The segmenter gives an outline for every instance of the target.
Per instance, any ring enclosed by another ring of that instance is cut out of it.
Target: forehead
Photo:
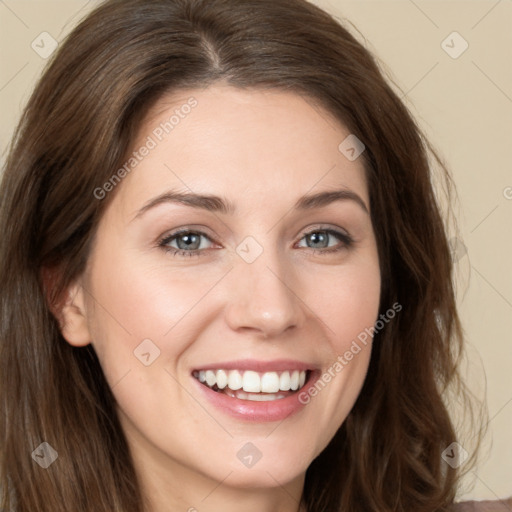
[[[368,201],[365,174],[362,157],[351,161],[340,148],[350,135],[349,131],[329,113],[310,100],[294,93],[275,90],[249,90],[217,85],[208,88],[182,91],[164,96],[155,104],[141,125],[136,139],[127,158],[134,165],[122,183],[121,200],[127,214],[146,200],[169,189],[186,192],[218,194],[229,197],[235,205],[238,199],[263,208],[266,197],[271,204],[281,200],[294,200],[307,192],[344,187],[352,189]]]

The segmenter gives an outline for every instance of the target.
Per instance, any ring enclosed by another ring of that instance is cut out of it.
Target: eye
[[[305,234],[301,240],[305,240],[311,244],[307,246],[315,251],[313,253],[328,254],[340,251],[351,246],[353,242],[352,237],[346,233],[331,229],[316,229]],[[341,241],[341,243],[333,246],[329,246],[329,242],[331,239],[336,238]]]
[[[212,241],[206,234],[198,231],[182,230],[177,232],[176,232],[169,235],[159,242],[159,246],[166,250],[167,252],[171,252],[175,255],[186,256],[199,256],[205,253],[204,248],[205,250],[204,244],[201,243],[203,238]],[[177,246],[170,245],[175,242]]]

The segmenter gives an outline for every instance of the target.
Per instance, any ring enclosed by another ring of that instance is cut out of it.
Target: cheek
[[[108,255],[97,252],[89,284],[91,319],[90,326],[94,346],[109,381],[114,383],[130,369],[140,371],[140,362],[136,357],[150,352],[149,360],[154,360],[159,367],[164,360],[173,369],[174,362],[197,336],[197,332],[208,317],[208,300],[204,300],[209,292],[224,274],[225,270],[213,269],[203,270],[198,267],[172,267],[163,258],[161,263],[148,265],[147,258],[131,254],[127,251],[119,251]]]
[[[356,265],[340,268],[328,275],[322,273],[316,281],[316,294],[310,293],[311,301],[308,305],[318,316],[324,326],[329,344],[327,358],[328,362],[322,370],[322,375],[315,385],[303,392],[302,398],[306,403],[317,403],[317,420],[326,426],[319,441],[318,450],[323,449],[345,419],[356,401],[365,379],[371,355],[372,330],[378,317],[380,297],[380,273],[377,260],[373,259],[366,264],[362,261]]]
[[[366,264],[362,262],[351,266],[341,267],[336,271],[329,274],[322,274],[315,282],[316,294],[309,293],[315,302],[312,308],[323,321],[330,339],[331,349],[337,354],[344,353],[350,346],[352,341],[359,335],[374,326],[378,316],[380,297],[380,273],[377,261],[373,260]]]

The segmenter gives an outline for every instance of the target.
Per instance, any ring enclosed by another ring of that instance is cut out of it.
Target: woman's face
[[[86,271],[78,285],[74,303],[83,315],[82,335],[78,335],[80,321],[72,318],[63,333],[72,345],[92,343],[118,404],[118,412],[130,446],[139,466],[155,476],[169,470],[189,478],[221,480],[234,487],[274,487],[301,481],[309,464],[325,447],[348,415],[361,389],[369,363],[372,341],[355,349],[354,340],[377,321],[380,290],[380,274],[376,242],[369,214],[369,197],[362,160],[351,148],[349,133],[323,110],[293,93],[234,89],[224,85],[170,95],[156,105],[140,129],[130,164],[103,191],[116,194],[101,220]]]

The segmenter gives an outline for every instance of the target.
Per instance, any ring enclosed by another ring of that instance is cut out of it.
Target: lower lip
[[[222,393],[214,391],[200,382],[195,377],[191,377],[195,382],[207,400],[220,410],[239,419],[257,422],[265,422],[280,421],[301,411],[305,404],[301,403],[298,398],[301,391],[311,386],[318,377],[316,372],[311,372],[311,375],[302,388],[293,394],[284,398],[261,402],[238,399]]]

